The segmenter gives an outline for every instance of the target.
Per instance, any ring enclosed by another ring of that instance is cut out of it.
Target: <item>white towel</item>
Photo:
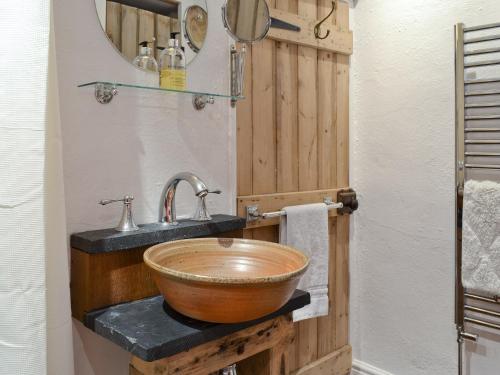
[[[296,248],[306,254],[310,259],[310,264],[308,270],[303,276],[297,288],[310,292],[311,297],[311,304],[293,312],[293,320],[298,321],[311,318],[328,315],[329,308],[328,291],[329,238],[328,237],[328,210],[326,205],[322,203],[320,204],[314,204],[289,207],[283,208],[287,215],[281,217],[280,230],[280,243]]]
[[[489,181],[476,181],[472,180],[466,182],[464,192],[463,215],[462,246],[462,281],[465,288],[470,292],[493,296],[500,295],[500,184]]]

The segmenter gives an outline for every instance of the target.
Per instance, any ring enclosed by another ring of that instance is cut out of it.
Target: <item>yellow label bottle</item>
[[[185,69],[178,69],[166,68],[161,70],[160,75],[160,88],[179,90],[186,90],[186,73]]]
[[[184,53],[179,45],[179,40],[171,38],[168,43],[168,46],[162,53],[160,57],[160,87],[165,89],[182,90],[186,90],[186,66]]]

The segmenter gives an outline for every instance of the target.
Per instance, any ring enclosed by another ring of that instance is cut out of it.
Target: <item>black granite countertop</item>
[[[98,334],[110,340],[134,355],[146,361],[153,361],[168,357],[210,341],[214,340],[298,309],[310,303],[310,294],[299,290],[296,290],[289,302],[279,310],[274,313],[260,319],[248,322],[233,324],[218,324],[199,321],[188,318],[176,312],[166,304],[162,296],[158,296],[128,303],[118,305],[88,313],[85,317],[84,324]]]
[[[203,237],[218,234],[235,230],[242,229],[246,226],[246,220],[237,216],[225,215],[212,215],[212,221],[204,222],[189,220],[179,220],[179,225],[167,227],[159,223],[145,224],[140,226],[139,230],[132,232],[118,232],[112,228],[100,230],[78,233],[71,235],[71,247],[89,253],[103,253],[115,251],[124,250],[145,246],[149,246],[160,243],[170,241],[189,238]]]

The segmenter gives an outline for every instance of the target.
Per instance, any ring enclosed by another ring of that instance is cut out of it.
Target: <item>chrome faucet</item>
[[[167,225],[176,225],[175,197],[177,186],[181,181],[187,181],[192,187],[196,196],[198,197],[198,203],[196,212],[192,220],[201,221],[209,221],[212,219],[207,210],[205,199],[209,193],[220,194],[221,190],[209,191],[205,183],[198,177],[192,173],[188,172],[183,172],[177,174],[167,181],[163,189],[160,199],[158,221]]]

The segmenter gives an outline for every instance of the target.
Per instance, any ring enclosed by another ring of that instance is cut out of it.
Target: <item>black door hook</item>
[[[336,4],[333,0],[332,2],[332,8],[328,15],[322,20],[314,27],[314,33],[316,38],[321,40],[325,39],[330,35],[330,31],[329,29],[327,30],[326,35],[322,36],[320,34],[321,30],[321,26],[334,12],[336,8]]]

